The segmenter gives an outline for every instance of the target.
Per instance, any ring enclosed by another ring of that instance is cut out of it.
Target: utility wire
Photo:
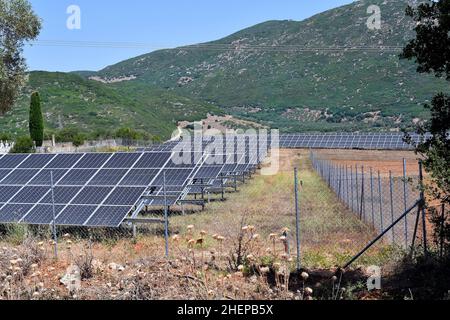
[[[167,49],[190,50],[219,51],[255,51],[278,52],[353,52],[357,51],[368,52],[388,52],[397,53],[402,50],[403,46],[385,46],[381,45],[373,46],[342,46],[338,45],[326,46],[302,45],[280,45],[276,44],[272,45],[231,44],[209,43],[176,47]],[[157,45],[153,43],[127,42],[110,42],[88,41],[75,41],[53,40],[38,40],[29,43],[28,45],[62,47],[76,47],[99,48],[127,48],[134,49],[139,48],[156,49],[160,49],[164,47],[163,45]]]

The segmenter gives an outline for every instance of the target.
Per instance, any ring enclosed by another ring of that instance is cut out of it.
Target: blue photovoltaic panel
[[[55,187],[53,193],[54,191],[54,196],[55,204],[68,204],[77,194],[80,190],[78,187]],[[40,202],[40,203],[45,204],[52,204],[52,195],[50,191]]]
[[[120,185],[125,186],[146,186],[150,185],[150,184],[159,172],[159,169],[132,169],[124,178],[120,184]]]
[[[43,205],[39,204],[32,208],[32,210],[23,218],[22,222],[24,223],[38,225],[47,225],[53,222],[53,206],[51,205]],[[62,206],[55,206],[55,217],[64,207]]]
[[[12,170],[10,169],[0,169],[0,183]]]
[[[0,168],[4,169],[11,168],[15,168],[20,165],[20,163],[26,159],[29,155],[6,155],[0,159]]]
[[[60,169],[44,169],[36,175],[29,183],[29,185],[39,185],[51,186],[51,172],[53,172],[53,184],[56,185],[56,184],[62,177],[67,171],[68,170]]]
[[[1,185],[23,185],[28,183],[39,171],[38,169],[19,169],[15,170],[2,180]]]
[[[135,204],[139,200],[146,188],[142,187],[143,188],[127,187],[119,187],[115,189],[105,202],[104,205],[126,205],[130,206]]]
[[[63,210],[57,218],[55,222],[59,225],[74,226],[82,226],[98,207],[94,206],[82,206],[70,205],[65,209]]]
[[[21,219],[33,206],[32,204],[8,204],[0,208],[0,223],[10,223],[19,222]]]
[[[192,171],[192,169],[168,169],[164,170],[166,177],[165,176],[166,186],[183,186],[188,178]],[[157,186],[163,186],[164,184],[164,177],[163,173],[162,173],[157,176],[157,177],[152,185]]]
[[[50,189],[50,187],[44,187],[34,186],[32,187],[24,187],[17,195],[12,198],[10,202],[18,204],[22,203],[29,204],[33,204],[38,203],[41,198],[43,198]]]
[[[95,175],[98,170],[94,169],[73,169],[67,173],[68,174],[58,182],[58,185],[73,186],[83,186]]]
[[[39,169],[45,167],[47,163],[52,160],[55,156],[56,155],[42,154],[33,154],[33,155],[26,159],[18,168],[27,169]]]
[[[105,163],[112,155],[113,154],[107,153],[89,153],[84,155],[82,159],[76,164],[74,168],[90,169],[91,168],[95,169],[96,168],[101,168]]]
[[[162,168],[171,156],[171,153],[167,152],[163,152],[161,153],[145,153],[139,160],[134,167],[135,168],[139,169],[146,168]]]
[[[114,226],[118,227],[122,223],[126,216],[130,211],[130,207],[123,207],[105,206],[101,206],[94,214],[85,225],[92,227],[109,227]]]
[[[104,167],[107,168],[130,168],[138,159],[141,155],[140,153],[117,153],[113,155],[113,156],[107,163]]]
[[[125,169],[101,169],[92,179],[89,183],[89,185],[105,186],[116,185],[123,177],[127,172],[129,170]]]
[[[84,154],[58,154],[55,159],[53,159],[51,163],[50,163],[45,167],[48,169],[67,169],[72,168],[75,164],[83,155]]]
[[[83,188],[79,195],[73,200],[71,204],[88,205],[100,205],[112,190],[114,188],[110,187],[86,187],[84,188]]]
[[[15,187],[10,186],[6,187],[7,186],[0,186],[0,203],[5,203],[9,201],[11,197],[12,197],[19,191],[21,187],[19,186],[13,186]],[[1,204],[0,206],[1,208]]]

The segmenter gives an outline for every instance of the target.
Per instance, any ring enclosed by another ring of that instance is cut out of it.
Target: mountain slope
[[[416,121],[427,116],[421,105],[437,91],[448,89],[448,84],[430,76],[418,75],[412,62],[398,60],[399,51],[413,35],[413,24],[404,14],[407,0],[362,0],[315,16],[303,21],[269,21],[241,31],[223,39],[209,43],[169,50],[162,50],[131,59],[106,68],[94,75],[104,81],[126,78],[134,79],[131,83],[139,82],[214,103],[230,113],[277,127],[287,131],[310,130],[352,130],[382,127],[387,129],[411,126]],[[382,17],[382,30],[369,30],[365,24],[368,18],[367,9],[372,4],[380,5]],[[393,46],[395,50],[379,48]]]
[[[30,72],[28,86],[24,89],[21,98],[14,110],[4,117],[0,117],[0,132],[26,132],[28,125],[29,97],[33,91],[40,91],[46,128],[50,129],[76,127],[87,133],[98,133],[109,134],[121,127],[129,127],[147,132],[154,136],[168,138],[175,129],[178,121],[183,120],[199,120],[204,118],[208,112],[217,113],[217,109],[211,105],[188,98],[182,97],[170,92],[137,83],[133,84],[129,83],[123,86],[106,85],[95,81],[87,80],[75,74],[66,73]]]

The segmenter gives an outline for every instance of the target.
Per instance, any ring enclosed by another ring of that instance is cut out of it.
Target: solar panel
[[[129,213],[130,209],[129,207],[107,206],[103,206],[98,208],[98,209],[92,216],[84,225],[90,227],[99,227],[118,226],[122,223],[128,213]]]
[[[24,215],[33,207],[33,204],[7,204],[5,205],[0,207],[0,223],[12,223],[19,222]]]
[[[185,163],[180,162],[180,155],[172,149],[177,146],[178,142],[172,142],[160,147],[161,152],[115,153],[60,154],[6,155],[0,157],[0,222],[8,223],[15,222],[34,224],[50,224],[53,220],[53,204],[55,207],[56,223],[63,225],[79,225],[95,227],[116,227],[120,225],[133,208],[144,199],[149,205],[166,205],[162,195],[166,192],[167,205],[173,204],[187,195],[187,187],[206,179],[211,186],[225,170],[231,172],[241,165],[248,169],[255,158],[253,139],[248,139],[242,146],[234,136],[232,140],[232,148],[223,148],[218,145],[208,149],[208,141],[199,141],[200,152],[192,151],[186,153]],[[240,150],[243,154],[219,155],[227,149]],[[223,163],[206,163],[214,157],[223,158]],[[53,176],[54,190],[54,204],[51,189],[51,173]],[[227,163],[230,158],[235,161]]]
[[[69,205],[57,216],[56,220],[56,224],[66,226],[83,226],[84,224],[94,212],[98,208],[95,206],[83,206]]]

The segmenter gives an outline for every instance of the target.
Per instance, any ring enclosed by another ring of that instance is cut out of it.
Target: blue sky
[[[302,20],[320,12],[353,2],[352,0],[323,0],[317,1],[303,0],[146,0],[30,0],[36,13],[43,19],[43,29],[36,45],[25,47],[25,54],[30,70],[64,71],[83,70],[97,70],[120,61],[161,48],[167,48],[215,40],[250,26],[269,20]],[[66,12],[69,5],[77,5],[81,10],[81,30],[70,30],[65,26],[69,16]],[[145,45],[136,47],[124,46],[118,47],[92,47],[80,46],[78,42],[92,42],[137,43]],[[70,46],[55,46],[55,42],[68,41]]]

